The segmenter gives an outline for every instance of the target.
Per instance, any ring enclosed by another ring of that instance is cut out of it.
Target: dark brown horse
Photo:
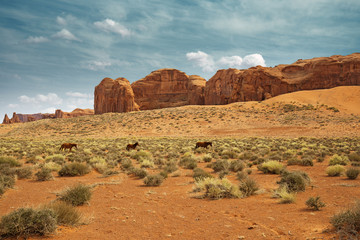
[[[73,143],[65,143],[63,144],[62,144],[59,150],[62,150],[69,149],[69,153],[71,151],[74,146],[77,150],[77,144]]]
[[[209,146],[213,147],[212,146],[212,142],[197,142],[196,145],[195,149],[199,148],[200,147],[207,148]]]
[[[139,145],[137,141],[135,144],[128,144],[126,148],[129,152],[130,149],[134,149]]]

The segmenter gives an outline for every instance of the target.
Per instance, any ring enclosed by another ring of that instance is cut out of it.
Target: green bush
[[[90,172],[90,170],[88,166],[84,164],[76,162],[71,163],[65,164],[59,172],[59,176],[82,176]]]
[[[348,159],[352,162],[360,162],[360,155],[357,153],[354,152],[348,155]]]
[[[146,170],[142,168],[136,168],[132,169],[131,173],[135,175],[137,177],[141,179],[146,177],[148,174]]]
[[[205,154],[203,157],[203,161],[206,162],[211,162],[212,158],[213,158],[211,154]]]
[[[59,200],[63,201],[74,206],[79,206],[84,204],[88,202],[91,198],[92,193],[90,188],[91,187],[80,184],[79,184],[75,186],[67,189],[60,194]]]
[[[329,164],[330,166],[337,165],[344,165],[344,166],[348,164],[349,162],[349,160],[347,156],[340,156],[336,154],[332,156],[329,160]]]
[[[193,170],[193,177],[195,180],[207,178],[212,178],[213,176],[211,174],[200,168],[196,168],[194,169]]]
[[[280,188],[275,191],[274,196],[278,198],[280,198],[280,203],[285,204],[294,203],[296,200],[296,192],[290,192],[286,186],[280,186]]]
[[[31,178],[33,173],[32,172],[32,167],[21,167],[23,168],[18,168],[15,170],[16,176],[17,174],[18,179],[29,179]]]
[[[330,166],[326,168],[326,172],[328,176],[334,177],[335,176],[340,176],[344,171],[345,173],[345,167],[341,165],[332,165],[334,166]]]
[[[52,172],[51,169],[45,168],[47,167],[43,167],[35,174],[37,182],[38,181],[48,181],[53,179],[53,176],[51,172]]]
[[[44,209],[50,209],[55,213],[57,222],[58,225],[73,226],[79,224],[79,223],[81,219],[81,215],[79,211],[73,206],[72,205],[65,202],[60,201],[56,201],[49,204],[45,205]]]
[[[241,181],[247,178],[248,178],[248,173],[243,171],[239,172],[237,172],[236,176],[237,180]]]
[[[179,165],[187,169],[193,169],[197,167],[197,162],[195,158],[192,154],[189,154],[185,153],[183,157],[180,160]]]
[[[360,228],[360,201],[357,201],[355,204],[348,209],[333,216],[330,221],[333,226],[335,227],[338,232],[340,236],[340,239],[358,239]]]
[[[360,169],[356,168],[351,168],[347,169],[345,173],[348,178],[352,180],[356,179],[358,176],[360,172]]]
[[[310,179],[307,174],[307,173],[299,171],[296,171],[292,172],[284,172],[281,174],[281,178],[279,182],[278,182],[280,185],[280,187],[284,187],[290,192],[294,192],[305,191],[306,186],[310,183]]]
[[[11,188],[15,185],[15,179],[14,175],[0,175],[0,187],[1,185],[4,189]]]
[[[230,165],[229,169],[234,172],[238,172],[243,170],[245,167],[245,165],[243,161],[241,160],[235,160],[231,162]]]
[[[230,165],[228,161],[229,160],[224,159],[224,160],[217,159],[219,160],[215,160],[217,161],[213,163],[212,162],[211,167],[214,171],[215,172],[226,171],[228,170]]]
[[[55,154],[53,155],[47,156],[45,159],[46,162],[53,162],[58,164],[61,165],[65,163],[65,156],[64,156],[61,154]]]
[[[260,165],[258,165],[258,169],[263,172],[265,173],[278,174],[279,174],[284,170],[285,166],[281,163],[277,161],[268,161],[266,162],[265,162]]]
[[[144,179],[144,184],[147,186],[160,186],[164,180],[164,177],[162,175],[158,174],[154,175],[147,175]]]
[[[125,158],[121,160],[121,165],[122,169],[126,171],[127,170],[131,170],[133,167],[134,169],[134,167],[131,160],[127,158]]]
[[[312,208],[312,209],[317,211],[321,208],[326,206],[325,203],[324,203],[321,201],[319,196],[315,197],[311,197],[307,200],[305,204],[310,208]]]
[[[232,198],[238,198],[243,196],[242,193],[237,186],[233,185],[230,181],[225,178],[221,179],[213,178],[205,178],[199,180],[195,182],[195,186],[194,191],[197,192],[201,191],[205,191],[204,197],[207,198],[211,199]]]
[[[168,162],[165,166],[163,170],[164,171],[168,173],[170,173],[175,172],[178,168],[176,164],[176,162]]]
[[[17,167],[21,166],[21,162],[20,164],[14,157],[8,156],[0,156],[0,165],[4,165],[2,164],[9,165],[11,167]]]
[[[250,178],[246,178],[242,180],[239,185],[239,189],[243,194],[243,196],[250,196],[255,194],[255,193],[259,188],[259,187],[257,183],[254,179]]]
[[[18,238],[23,237],[26,239],[32,235],[47,235],[52,233],[56,230],[57,226],[56,215],[52,210],[46,209],[39,210],[35,210],[31,208],[20,208],[1,218],[0,227],[1,232],[4,237],[14,237]]]

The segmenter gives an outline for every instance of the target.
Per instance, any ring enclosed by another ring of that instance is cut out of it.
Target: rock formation
[[[192,104],[197,104],[199,105],[204,104],[204,89],[206,82],[206,80],[198,76],[189,76],[183,72],[175,69],[159,69],[151,73],[144,78],[137,81],[131,84],[135,96],[135,100],[139,105],[141,110],[157,109],[162,108],[182,106]]]
[[[12,123],[20,123],[21,122],[19,118],[16,113],[17,112],[14,112],[12,117],[10,121]]]
[[[95,114],[100,114],[108,112],[123,112],[138,111],[139,107],[136,103],[134,99],[134,93],[132,89],[128,80],[124,78],[119,78],[115,80],[108,78],[104,78],[99,85],[95,86],[94,109]]]
[[[92,115],[94,114],[94,110],[90,109],[83,109],[77,108],[71,112],[64,112],[60,109],[57,109],[55,112],[55,118],[70,118],[82,116],[87,115]]]
[[[282,94],[296,91],[332,88],[337,86],[360,85],[360,53],[355,53],[347,56],[340,56],[324,57],[305,60],[301,60],[289,65],[279,65],[275,67],[263,67],[259,66],[244,70],[233,69],[219,70],[207,83],[205,89],[205,104],[211,105],[216,104],[225,104],[242,101],[259,101]]]
[[[10,124],[11,122],[7,114],[5,114],[2,124]]]

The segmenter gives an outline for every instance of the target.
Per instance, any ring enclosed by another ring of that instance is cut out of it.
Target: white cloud
[[[90,61],[86,63],[84,67],[91,70],[95,71],[99,70],[103,70],[107,67],[111,66],[113,64],[109,61],[105,61],[93,60],[95,61]]]
[[[71,97],[86,98],[90,96],[87,94],[82,93],[78,92],[67,92],[66,95]]]
[[[63,100],[54,93],[48,93],[47,95],[39,94],[34,97],[29,97],[25,95],[23,95],[18,98],[20,102],[25,103],[36,103],[34,104],[43,103],[54,104],[58,105],[62,103]]]
[[[67,21],[63,18],[59,16],[57,16],[56,21],[59,25],[66,25],[67,23]]]
[[[266,66],[265,61],[262,56],[263,55],[258,54],[254,54],[248,55],[243,58],[239,56],[233,56],[229,57],[225,56],[220,58],[217,62],[214,61],[212,56],[200,51],[196,52],[191,52],[186,54],[187,59],[194,62],[198,66],[202,67],[203,72],[210,73],[221,67],[226,68],[234,68],[245,69],[256,66],[260,65],[262,66]]]
[[[53,35],[53,37],[67,40],[80,41],[77,37],[76,37],[68,30],[65,28]]]
[[[193,61],[196,64],[201,67],[204,72],[213,72],[215,69],[215,64],[213,58],[209,55],[204,52],[200,51],[196,52],[190,52],[186,54],[186,56],[189,61]]]
[[[40,111],[42,112],[40,113],[55,113],[55,112],[58,108],[53,107],[49,107]]]
[[[124,37],[126,36],[130,36],[131,35],[131,31],[119,23],[107,18],[103,21],[99,21],[95,22],[94,23],[95,26],[103,31],[107,32],[111,32],[119,34]]]
[[[25,40],[28,43],[40,43],[47,42],[50,40],[47,38],[42,36],[36,37],[31,36],[29,37]]]
[[[8,104],[8,107],[11,108],[15,108],[19,106],[18,104]]]

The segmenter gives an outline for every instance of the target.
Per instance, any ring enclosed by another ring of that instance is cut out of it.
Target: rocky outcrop
[[[7,114],[5,114],[2,124],[10,124],[11,122]]]
[[[108,78],[104,78],[99,85],[95,86],[94,106],[94,110],[95,114],[100,114],[108,112],[123,112],[138,111],[139,107],[136,103],[134,99],[134,93],[132,89],[128,80],[124,78],[119,78],[115,80]]]
[[[204,104],[204,89],[206,82],[206,80],[198,76],[189,76],[183,72],[175,69],[159,69],[151,73],[144,78],[137,81],[131,84],[135,96],[135,100],[139,105],[141,110],[157,109],[162,108],[182,106],[192,104]]]
[[[55,118],[70,118],[82,116],[87,115],[92,115],[94,114],[94,110],[90,109],[83,109],[77,108],[71,112],[64,112],[60,109],[57,109],[55,112]]]
[[[356,53],[346,56],[340,56],[324,57],[305,60],[301,60],[289,65],[279,65],[275,67],[263,67],[259,66],[244,70],[233,69],[219,70],[207,83],[205,89],[205,104],[225,104],[242,101],[259,101],[282,94],[297,91],[303,90],[324,89],[339,86],[360,85],[360,53]]]
[[[21,122],[17,114],[15,113],[17,112],[14,112],[12,117],[10,121],[12,123],[20,123]]]

